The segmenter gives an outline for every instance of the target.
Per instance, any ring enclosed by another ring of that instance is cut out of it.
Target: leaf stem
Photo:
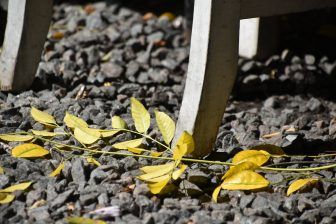
[[[84,151],[87,151],[96,154],[106,154],[122,156],[129,156],[142,158],[155,159],[159,159],[171,161],[175,160],[171,157],[158,157],[146,155],[129,154],[125,153],[117,152],[112,152],[96,150],[86,148],[82,148],[77,146],[71,146],[51,140],[36,136],[37,139],[55,144],[61,145],[65,146],[70,147]],[[324,170],[334,168],[336,168],[336,164],[333,164],[329,165],[316,167],[302,168],[279,168],[263,166],[259,168],[260,170],[273,171],[287,171],[296,172],[315,171]],[[206,164],[213,164],[227,166],[235,166],[235,164],[227,162],[215,161],[198,159],[186,158],[182,158],[181,160],[185,162],[201,163]]]
[[[111,129],[114,130],[119,131],[123,131],[131,133],[140,135],[146,138],[151,140],[152,141],[160,145],[166,149],[172,152],[174,151],[169,147],[162,143],[154,139],[150,136],[146,134],[140,133],[136,131],[134,131],[127,129]]]

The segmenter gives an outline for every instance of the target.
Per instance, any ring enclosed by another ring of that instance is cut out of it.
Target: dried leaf
[[[174,20],[176,16],[172,13],[170,12],[166,12],[162,14],[161,14],[159,18],[160,19],[166,19],[171,22],[172,21]]]
[[[13,157],[24,158],[30,158],[41,157],[46,155],[49,154],[49,151],[40,146],[35,144],[27,143],[28,144],[23,144],[15,147],[12,151],[12,155]]]
[[[59,135],[65,135],[65,133],[59,132],[54,132],[44,131],[32,130],[32,133],[35,135],[46,137],[53,137]]]
[[[88,163],[93,164],[99,167],[100,165],[101,167],[101,163],[100,163],[92,157],[87,157],[86,159]]]
[[[64,33],[62,32],[53,32],[51,36],[52,39],[59,40],[63,38],[64,37]]]
[[[105,138],[111,137],[118,133],[120,131],[114,130],[99,130],[99,133],[100,131],[102,137]]]
[[[131,110],[132,118],[133,118],[136,130],[141,133],[145,133],[149,129],[150,123],[150,115],[149,113],[140,101],[139,101],[133,97],[131,99]]]
[[[159,182],[153,183],[149,183],[148,186],[151,192],[151,193],[156,194],[160,193],[164,187],[168,184],[170,180],[170,176],[168,175],[165,179]]]
[[[35,121],[39,122],[46,125],[57,125],[57,124],[53,116],[45,112],[41,111],[34,107],[32,107],[31,110],[31,115]]]
[[[96,220],[87,218],[79,217],[68,217],[70,218],[66,218],[66,221],[70,224],[105,224],[107,223],[101,220]]]
[[[278,156],[285,155],[285,153],[282,148],[274,145],[268,144],[263,144],[261,145],[255,146],[249,149],[250,150],[262,150],[268,152],[269,154]]]
[[[147,166],[140,168],[141,171],[145,173],[150,173],[155,172],[159,170],[166,169],[173,169],[175,167],[175,163],[173,162],[172,162],[165,164],[161,165],[149,166]]]
[[[270,156],[267,152],[263,151],[251,150],[246,150],[238,153],[233,157],[232,161],[235,165],[236,164],[246,161],[249,161],[258,165],[259,166],[263,165],[265,163],[269,160]]]
[[[125,129],[127,126],[126,122],[120,117],[118,116],[113,116],[111,120],[112,126],[112,128],[117,129]]]
[[[13,201],[15,197],[14,195],[10,194],[0,193],[0,204],[7,204]]]
[[[0,135],[0,139],[4,141],[11,142],[22,142],[29,141],[35,138],[33,137],[35,136],[27,135],[17,135],[3,134],[5,135]]]
[[[143,139],[141,138],[137,139],[136,139],[122,142],[114,144],[111,146],[117,149],[122,149],[120,150],[124,149],[127,150],[129,148],[135,148],[139,147],[142,143]]]
[[[4,174],[4,170],[0,165],[0,174]]]
[[[163,139],[167,145],[169,145],[174,136],[175,130],[175,123],[168,115],[163,112],[158,112],[160,111],[155,110],[155,115],[157,124],[160,131],[162,135]]]
[[[65,167],[65,163],[63,162],[61,163],[60,163],[58,167],[51,173],[50,174],[50,175],[48,176],[53,177],[60,175],[60,174],[64,168]]]
[[[287,191],[287,196],[288,196],[297,191],[307,186],[308,185],[313,185],[317,183],[318,181],[318,179],[316,178],[309,178],[305,179],[301,179],[297,180],[290,184],[290,185]]]
[[[187,145],[187,150],[186,154],[189,154],[193,152],[195,147],[194,139],[193,138],[188,132],[184,131],[178,140],[178,143],[177,141],[176,146],[181,146],[185,144]]]
[[[82,127],[87,128],[88,126],[88,125],[84,120],[73,115],[67,112],[66,113],[66,114],[63,121],[64,121],[65,124],[70,128],[84,128]]]
[[[229,170],[228,170],[222,178],[223,179],[224,179],[231,176],[236,174],[244,170],[249,170],[253,171],[259,168],[260,167],[256,164],[252,162],[248,161],[243,161],[245,162],[238,163],[237,165],[233,166],[231,166]]]
[[[13,193],[15,191],[23,191],[27,189],[32,183],[33,182],[23,182],[25,183],[21,183],[19,184],[13,185],[4,189],[0,190],[0,193]]]
[[[244,170],[242,171],[226,178],[221,185],[222,189],[232,190],[247,190],[258,189],[266,187],[269,185],[269,181],[259,174],[253,171],[249,170]]]
[[[212,197],[213,201],[217,203],[218,196],[222,188],[223,187],[219,186],[218,187],[217,186],[213,192]]]
[[[153,172],[146,173],[139,176],[138,175],[138,179],[146,181],[150,181],[151,179],[159,177],[167,174],[172,172],[175,166],[174,164],[169,167],[170,166],[168,166],[159,170],[157,170]]]
[[[168,177],[170,178],[171,177],[171,173],[167,173],[169,174],[165,174],[165,175],[153,178],[147,181],[148,184],[156,183],[164,181]]]
[[[187,153],[188,147],[187,149],[188,145],[186,144],[182,144],[184,145],[177,145],[174,150],[173,153],[173,159],[176,161],[180,161]]]
[[[179,169],[173,172],[172,177],[174,180],[177,180],[185,171],[188,166],[184,164],[180,164]]]
[[[151,156],[158,157],[159,157],[164,153],[162,152],[151,151],[150,154],[151,152]]]
[[[147,150],[140,148],[129,148],[131,147],[127,148],[127,150],[135,154],[140,154],[144,152],[145,151]]]
[[[101,136],[100,132],[96,129],[92,129],[87,127],[75,127],[74,131],[74,135],[77,140],[82,143],[87,144],[92,144],[98,140]]]

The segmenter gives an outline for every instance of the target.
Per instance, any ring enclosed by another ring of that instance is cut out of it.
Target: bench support
[[[194,156],[199,157],[206,155],[211,152],[217,133],[223,115],[226,107],[226,103],[229,97],[236,78],[238,55],[239,23],[240,19],[239,17],[240,3],[236,0],[228,0],[224,1],[214,0],[196,0],[195,5],[193,26],[191,42],[191,49],[189,66],[183,100],[177,125],[176,138],[185,130],[193,134],[196,141],[196,150]]]
[[[8,3],[8,12],[7,23],[3,48],[0,57],[0,86],[1,90],[6,91],[12,90],[17,91],[27,88],[31,85],[34,79],[45,41],[51,21],[52,11],[52,0],[10,0]]]
[[[205,156],[211,152],[216,139],[218,129],[221,123],[222,117],[236,77],[238,55],[239,23],[240,19],[270,16],[291,13],[336,6],[336,0],[195,0],[193,28],[192,33],[190,58],[186,84],[174,141],[175,142],[184,130],[190,132],[194,137],[196,145],[196,149],[193,153],[193,157],[201,157]]]

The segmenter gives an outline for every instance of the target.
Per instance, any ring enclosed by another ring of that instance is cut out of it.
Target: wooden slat
[[[316,9],[320,9],[330,7],[336,7],[336,0],[241,0],[241,10],[240,17],[243,19],[247,18],[262,17],[272,16],[291,13],[302,12]]]
[[[239,12],[240,6],[238,0],[195,0],[194,20],[192,33],[190,58],[188,72],[182,105],[180,111],[175,141],[183,131],[187,131],[193,134],[196,144],[196,149],[193,154],[194,157],[201,157],[207,155],[212,151],[220,124],[226,107],[226,103],[231,92],[236,77],[238,56],[239,22]]]
[[[5,37],[3,46],[3,50],[0,56],[0,84],[1,90],[9,91],[10,90],[22,90],[30,86],[34,79],[43,48],[50,24],[52,13],[52,0],[10,0],[8,6],[8,16]]]

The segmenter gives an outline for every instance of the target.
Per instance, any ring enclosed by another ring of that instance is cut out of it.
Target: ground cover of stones
[[[116,4],[108,4],[100,2],[84,9],[82,5],[61,4],[54,7],[53,23],[32,90],[17,94],[0,92],[0,134],[31,129],[42,130],[43,126],[32,119],[29,114],[31,105],[47,111],[61,124],[65,111],[78,115],[90,124],[100,128],[110,128],[112,115],[120,115],[132,127],[129,98],[133,96],[142,101],[153,112],[154,107],[169,114],[176,120],[182,98],[189,53],[189,46],[184,39],[182,26],[183,18],[179,17],[172,21],[143,14]],[[192,164],[183,175],[182,180],[174,182],[177,188],[171,195],[159,196],[151,195],[146,185],[134,177],[139,174],[138,167],[154,163],[150,160],[103,155],[95,157],[103,166],[97,167],[84,159],[75,157],[67,162],[61,175],[55,178],[47,177],[61,161],[59,154],[53,152],[49,158],[30,160],[10,157],[10,150],[15,144],[0,143],[0,165],[6,170],[0,177],[0,188],[26,181],[34,181],[28,191],[17,191],[15,201],[0,206],[0,223],[64,223],[64,217],[79,216],[99,218],[112,223],[303,223],[336,223],[336,183],[322,180],[317,187],[307,191],[286,196],[286,189],[289,183],[285,173],[265,173],[266,178],[278,184],[266,190],[255,192],[222,190],[219,196],[220,203],[211,202],[211,192],[219,184],[217,175],[223,174],[226,168],[218,165]],[[239,59],[239,76],[219,132],[214,152],[209,158],[228,162],[234,154],[246,148],[266,142],[284,147],[285,153],[300,154],[311,154],[335,152],[336,124],[336,103],[333,95],[336,82],[336,60],[306,54],[299,56],[288,49],[261,62]],[[303,157],[280,159],[276,162],[288,162],[290,167],[304,167],[308,161],[312,166],[333,163],[335,158],[318,158]],[[113,205],[116,211],[109,215],[92,215],[89,211]],[[318,172],[315,176],[331,180],[336,178],[336,169]],[[128,138],[130,134],[123,134],[109,140],[111,144]],[[152,129],[151,136],[158,136],[158,132]],[[109,146],[102,150],[114,150]]]

